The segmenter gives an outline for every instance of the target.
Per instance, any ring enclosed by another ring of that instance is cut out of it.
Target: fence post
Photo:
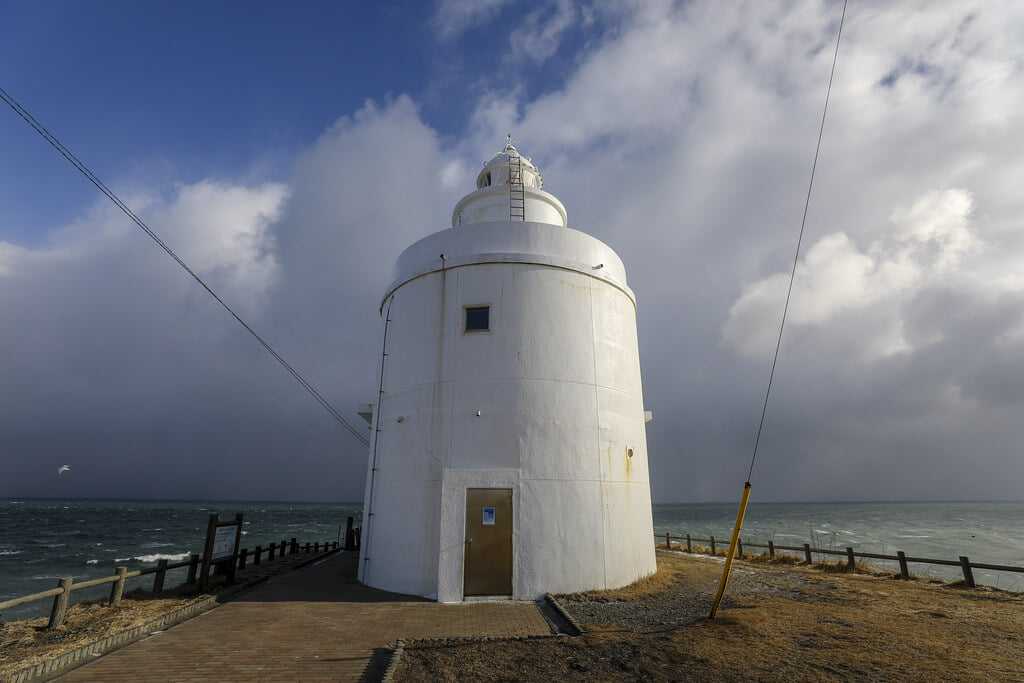
[[[153,591],[155,593],[162,592],[163,588],[168,560],[166,559],[160,559],[158,562],[158,568],[154,578]]]
[[[290,542],[289,554],[293,555],[297,553],[298,548],[297,543],[297,538],[293,537]]]
[[[897,551],[898,560],[899,564],[901,577],[904,579],[909,579],[909,574],[905,552],[901,551]]]
[[[310,542],[306,542],[305,547],[305,553],[309,553],[311,550],[311,544]]]
[[[241,541],[243,522],[243,513],[238,512],[235,516],[234,521],[235,525],[235,531],[232,548],[233,554],[226,558],[227,579],[226,580],[228,585],[233,585],[236,580],[237,561],[235,561],[237,557]]]
[[[238,567],[239,570],[244,570],[246,566],[246,562],[248,554],[248,550],[244,548],[240,551]]]
[[[253,565],[259,565],[261,560],[262,548],[261,546],[257,545],[254,550],[254,554]]]
[[[710,538],[710,542],[711,554],[712,556],[716,556],[716,543],[713,535],[711,535]]]
[[[279,546],[279,558],[284,558],[287,547],[287,540],[282,540]]]
[[[805,542],[804,547],[806,563],[809,565],[813,563],[810,545]]]
[[[127,569],[126,567],[117,567],[116,570],[117,581],[112,584],[109,604],[116,607],[121,602]]]
[[[741,539],[737,539],[738,544],[737,553],[737,557],[741,559],[743,558],[743,550],[742,541]]]
[[[768,540],[768,548],[770,560],[775,558],[775,551],[774,544],[772,540]]]
[[[63,591],[55,597],[51,612],[48,628],[51,629],[62,624],[66,611],[73,581],[73,577],[65,577],[60,579],[58,585]]]
[[[667,550],[671,550],[671,541],[670,532],[666,532],[665,536],[666,542],[666,548]]]
[[[198,567],[199,555],[197,554],[191,554],[189,567],[186,584],[195,584]]]
[[[959,556],[959,558],[963,571],[965,583],[968,587],[974,588],[976,587],[970,563],[967,556]]]
[[[855,563],[854,552],[852,547],[847,547],[846,550],[847,554],[848,566],[851,570],[855,568]]]
[[[272,562],[275,558],[276,548],[276,543],[271,542],[269,547],[268,556],[268,561]]]
[[[345,550],[352,550],[354,543],[353,532],[354,518],[350,516],[346,520],[345,543]]]
[[[202,565],[199,577],[198,588],[199,592],[205,592],[209,584],[209,572],[210,572],[215,536],[218,520],[218,515],[214,513],[209,516],[207,531],[202,559]]]

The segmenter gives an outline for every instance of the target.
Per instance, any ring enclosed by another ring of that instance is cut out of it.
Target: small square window
[[[465,310],[465,332],[478,331],[484,331],[489,330],[489,306],[480,306],[478,307],[467,307]]]

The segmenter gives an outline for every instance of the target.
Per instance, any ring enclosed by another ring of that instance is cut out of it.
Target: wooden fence
[[[0,610],[54,597],[53,604],[47,628],[53,628],[63,623],[71,592],[106,584],[112,584],[109,605],[120,605],[126,579],[154,574],[152,593],[163,592],[166,571],[188,567],[187,585],[195,585],[202,558],[197,554],[192,554],[189,560],[173,563],[160,559],[156,567],[128,572],[127,567],[117,567],[115,575],[76,583],[71,576],[61,578],[56,588],[0,602]],[[339,549],[339,542],[305,543],[304,547],[293,538],[289,541],[283,540],[279,543],[270,543],[268,547],[257,546],[251,552],[244,548],[237,555],[238,569],[245,569],[248,562],[258,566],[265,557],[268,562],[287,554],[308,553],[324,553]],[[358,549],[361,529],[348,527],[344,541],[344,549],[349,550]]]
[[[770,541],[766,544],[754,543],[744,543],[738,540],[737,557],[743,558],[744,546],[767,549],[770,558],[774,559],[776,550],[803,552],[806,564],[813,564],[813,554],[845,557],[850,568],[854,568],[856,558],[867,559],[892,560],[899,562],[900,574],[903,579],[910,579],[908,566],[909,562],[959,567],[962,569],[965,584],[972,588],[976,586],[972,570],[976,568],[985,570],[1024,573],[1024,567],[1019,567],[973,562],[966,556],[960,556],[957,561],[949,560],[913,557],[909,557],[902,551],[897,551],[897,555],[863,552],[855,552],[851,546],[842,551],[814,548],[808,543],[804,543],[802,547],[777,545]],[[672,549],[672,540],[680,540],[680,549],[684,540],[687,552],[693,552],[692,542],[708,543],[712,555],[717,555],[717,545],[724,545],[728,554],[728,542],[717,541],[713,535],[706,539],[693,537],[688,533],[684,536],[673,536],[668,532],[663,535],[655,534],[656,539],[665,539],[666,549]]]

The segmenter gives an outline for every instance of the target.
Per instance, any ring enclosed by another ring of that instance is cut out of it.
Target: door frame
[[[438,579],[436,599],[440,602],[451,603],[464,602],[465,531],[466,491],[473,488],[511,489],[513,506],[512,535],[512,599],[519,599],[520,589],[518,584],[517,559],[520,545],[517,541],[520,525],[521,508],[520,503],[520,469],[491,469],[445,469],[442,474],[441,489],[440,531],[438,559]]]

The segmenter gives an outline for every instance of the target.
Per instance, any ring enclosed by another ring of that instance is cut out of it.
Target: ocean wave
[[[164,559],[171,561],[178,561],[186,559],[190,557],[191,553],[185,552],[186,553],[172,554],[154,554],[130,557],[131,558],[115,558],[115,562],[137,561],[142,562],[155,562]]]
[[[22,551],[18,550],[0,550],[0,556],[14,555],[21,554]]]
[[[89,559],[91,560],[87,560],[86,564],[93,565],[100,563],[98,559]]]

